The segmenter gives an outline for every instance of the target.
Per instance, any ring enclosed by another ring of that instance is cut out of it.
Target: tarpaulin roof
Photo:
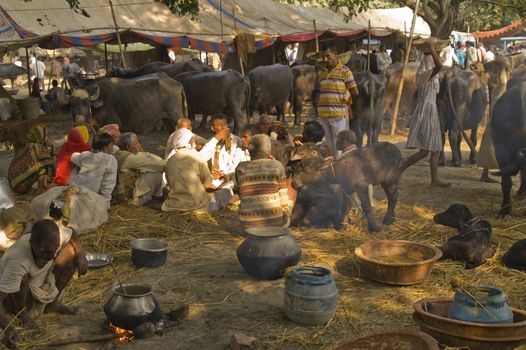
[[[508,32],[526,30],[526,19],[521,19],[509,25],[495,30],[485,31],[481,31],[473,32],[472,34],[477,40],[507,35],[510,33]]]
[[[192,20],[186,16],[175,16],[163,5],[151,0],[112,0],[122,42],[141,42],[153,45],[184,48],[188,47],[211,52],[219,52],[233,49],[232,41],[239,32],[254,35],[257,50],[271,45],[278,38],[287,41],[305,41],[327,32],[341,36],[351,36],[367,31],[369,19],[375,36],[390,35],[394,31],[403,31],[405,22],[411,24],[412,11],[408,8],[367,11],[346,22],[343,15],[324,8],[308,8],[279,3],[271,0],[199,0],[200,11],[197,20]],[[65,0],[34,0],[27,2],[20,0],[3,0],[0,4],[0,47],[20,47],[38,43],[40,47],[51,48],[81,46],[92,46],[104,43],[117,43],[116,36],[108,0],[82,0],[80,10],[71,10]],[[419,18],[415,32],[423,37],[429,35],[429,27]],[[316,33],[314,33],[313,20],[316,20]]]

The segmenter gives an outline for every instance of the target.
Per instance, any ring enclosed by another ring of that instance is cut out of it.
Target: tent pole
[[[316,21],[317,20],[313,19],[313,25],[315,40],[315,44],[316,52],[319,52],[319,42],[317,34],[317,30]]]
[[[239,48],[239,41],[237,33],[237,23],[235,15],[235,5],[234,7],[233,5],[232,10],[234,25],[234,30],[236,33],[236,45],[237,43],[236,53],[238,57],[239,61],[240,69],[241,74],[244,75],[244,72],[243,61],[240,55],[238,50]]]
[[[401,78],[399,83],[394,105],[393,112],[391,119],[391,124],[390,135],[394,135],[396,131],[396,127],[399,108],[401,97],[403,91],[404,79],[406,70],[408,63],[413,38],[416,21],[420,0],[416,0],[409,37],[407,47],[405,51],[404,60],[401,73]]]
[[[26,64],[28,84],[28,90],[30,96],[31,94],[31,85],[30,74],[29,57],[29,52],[27,47],[25,47],[26,59]]]
[[[121,38],[119,32],[119,28],[116,19],[113,6],[112,0],[109,0],[110,7],[113,20],[115,28],[115,30],[118,42],[119,48],[120,53],[124,69],[127,69],[127,67],[124,55],[121,44]]]
[[[55,47],[53,50],[51,64],[50,75],[48,81],[48,85],[47,89],[48,91],[50,87],[53,74],[53,64],[55,56]]]
[[[107,47],[107,43],[104,43],[104,50],[105,64],[106,76],[108,73],[108,56]]]
[[[367,57],[367,68],[370,73],[371,69],[371,22],[369,19],[368,24],[368,34]]]

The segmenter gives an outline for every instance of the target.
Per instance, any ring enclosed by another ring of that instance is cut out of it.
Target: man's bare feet
[[[63,304],[57,301],[53,301],[53,302],[47,305],[45,309],[44,313],[57,313],[62,314],[73,315],[77,314],[79,308],[75,307],[71,307]]]

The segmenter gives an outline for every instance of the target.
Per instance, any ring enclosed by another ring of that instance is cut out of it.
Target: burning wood
[[[119,337],[114,341],[118,344],[125,344],[133,340],[134,336],[134,331],[118,327],[114,325],[109,321],[108,320],[108,325],[109,329],[113,331],[116,334],[121,335],[123,335]]]

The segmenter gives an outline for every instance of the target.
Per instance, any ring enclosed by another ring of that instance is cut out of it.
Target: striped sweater
[[[235,174],[236,185],[239,190],[240,201],[239,210],[239,217],[240,223],[243,229],[254,227],[269,226],[283,226],[285,223],[285,214],[288,204],[288,197],[285,172],[283,166],[279,161],[268,159],[260,159],[252,161],[240,163],[237,168]]]

